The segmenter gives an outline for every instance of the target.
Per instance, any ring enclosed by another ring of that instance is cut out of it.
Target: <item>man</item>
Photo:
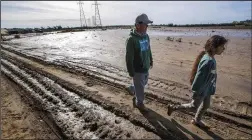
[[[150,40],[148,34],[146,33],[147,29],[149,23],[153,23],[153,21],[149,20],[147,15],[146,14],[142,14],[138,16],[137,17],[135,21],[135,28],[131,30],[130,35],[126,42],[126,60],[127,70],[129,74],[129,76],[133,78],[133,85],[129,86],[129,91],[135,96],[133,99],[133,105],[141,110],[146,111],[148,111],[147,110],[144,105],[143,100],[144,102],[144,88],[147,83],[149,74],[149,68],[152,68],[153,64],[152,55],[150,45]]]

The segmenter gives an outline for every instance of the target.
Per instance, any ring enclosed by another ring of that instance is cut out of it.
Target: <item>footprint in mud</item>
[[[176,86],[170,86],[168,89],[171,91],[175,90],[176,88]]]
[[[231,101],[235,100],[231,97],[229,96],[228,96],[221,97],[225,100],[223,101]]]
[[[121,123],[121,120],[117,119],[115,121],[116,125],[117,124]]]
[[[94,84],[90,82],[88,82],[85,84],[89,87],[95,86],[94,85]]]
[[[238,111],[239,110],[242,114],[251,115],[252,115],[252,110],[251,112],[252,108],[252,105],[250,103],[244,102],[238,102],[236,107]]]
[[[213,96],[213,99],[219,99],[219,97],[220,96],[217,95]]]

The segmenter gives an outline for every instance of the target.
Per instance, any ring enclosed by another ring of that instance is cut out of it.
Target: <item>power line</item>
[[[95,19],[94,26],[98,27],[102,27],[102,24],[99,11],[98,5],[101,5],[99,4],[98,4],[96,0],[95,1],[95,3],[91,5],[95,5]]]
[[[79,4],[80,14],[80,23],[81,27],[85,27],[83,26],[87,27],[87,25],[85,16],[83,6],[84,5],[82,1],[80,1],[76,4]]]

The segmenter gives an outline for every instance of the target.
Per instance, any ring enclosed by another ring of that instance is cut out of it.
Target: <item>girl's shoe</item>
[[[210,128],[207,124],[200,120],[201,121],[195,121],[197,120],[193,119],[192,118],[191,123],[201,128],[210,129]]]

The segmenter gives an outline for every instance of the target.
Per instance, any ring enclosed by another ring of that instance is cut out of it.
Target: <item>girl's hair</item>
[[[192,85],[193,82],[196,74],[199,63],[201,59],[204,55],[204,54],[208,53],[209,55],[213,55],[213,49],[211,48],[216,48],[222,45],[225,45],[228,41],[227,39],[223,37],[218,35],[215,35],[213,36],[207,40],[207,41],[204,47],[205,51],[201,51],[197,57],[196,58],[195,62],[194,62],[190,77],[190,84]]]

